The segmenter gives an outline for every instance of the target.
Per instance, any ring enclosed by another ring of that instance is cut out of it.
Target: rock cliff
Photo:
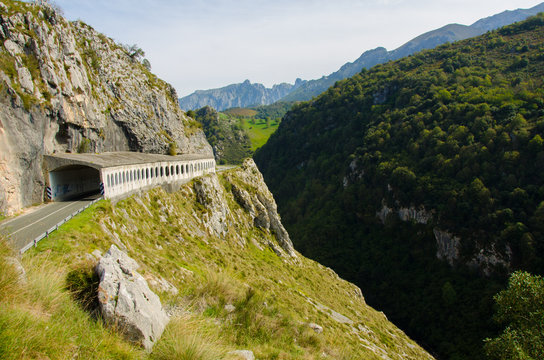
[[[0,1],[0,174],[0,212],[10,214],[33,203],[41,202],[43,198],[44,177],[42,167],[42,155],[57,152],[96,152],[124,150],[165,153],[170,143],[176,143],[180,153],[212,153],[211,149],[198,125],[179,109],[176,92],[170,85],[159,79],[140,62],[137,55],[82,22],[67,22],[52,6],[25,3],[17,1]]]

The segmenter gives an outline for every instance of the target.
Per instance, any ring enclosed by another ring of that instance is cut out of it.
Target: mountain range
[[[253,84],[248,80],[238,84],[232,84],[222,88],[206,90],[198,90],[192,94],[179,99],[180,107],[185,111],[199,109],[205,106],[210,106],[219,111],[236,107],[248,107],[260,105],[269,105],[281,99],[304,84],[306,82],[297,78],[294,84],[283,83],[274,85],[270,88],[267,88],[262,84],[257,83]]]
[[[480,35],[488,31],[523,20],[540,12],[544,11],[544,2],[532,8],[528,9],[509,10],[477,21],[471,25],[451,24],[423,34],[409,41],[395,50],[389,51],[382,46],[365,52],[355,61],[344,64],[339,70],[319,79],[305,81],[298,79],[294,85],[285,84],[275,85],[270,89],[266,89],[260,84],[250,84],[248,80],[241,84],[235,84],[212,90],[199,90],[192,94],[180,99],[180,104],[183,110],[195,109],[208,105],[220,110],[232,107],[248,107],[256,105],[266,105],[280,100],[284,102],[297,101],[306,101],[323,92],[337,81],[353,76],[364,68],[368,69],[378,64],[404,57],[425,49],[430,49],[442,44],[461,40]]]

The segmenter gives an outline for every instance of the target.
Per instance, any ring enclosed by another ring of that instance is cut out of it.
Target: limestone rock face
[[[460,247],[460,238],[446,231],[435,228],[434,227],[433,231],[436,241],[437,246],[436,257],[439,259],[446,260],[452,267],[459,257]]]
[[[160,337],[169,319],[162,306],[159,297],[149,289],[147,282],[136,270],[139,265],[113,244],[108,251],[99,261],[96,267],[96,271],[100,279],[98,294],[101,313],[107,323],[118,326],[130,340],[142,344],[149,352],[153,345]]]
[[[89,143],[89,151],[96,152],[128,150],[156,153],[166,153],[170,143],[176,143],[180,153],[213,154],[201,128],[179,108],[175,89],[151,73],[123,47],[81,22],[68,22],[50,6],[31,3],[0,4],[0,8],[4,9],[0,15],[0,55],[3,59],[0,74],[0,213],[11,214],[25,207],[43,200],[45,182],[41,156],[55,152],[76,152],[82,143]]]
[[[277,242],[286,253],[291,256],[296,256],[294,250],[291,240],[287,232],[283,226],[279,215],[277,211],[277,206],[272,194],[267,187],[262,175],[252,159],[246,159],[236,174],[236,179],[230,175],[226,175],[232,184],[232,190],[235,200],[250,214],[253,219],[255,226],[272,231],[276,237]]]
[[[224,193],[216,175],[212,174],[195,180],[194,186],[197,197],[197,201],[207,209],[207,212],[201,214],[201,218],[210,232],[216,236],[223,236],[227,233],[228,226],[227,222],[228,208],[225,203],[224,198]]]

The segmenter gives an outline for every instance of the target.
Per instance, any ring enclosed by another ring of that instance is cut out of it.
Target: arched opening
[[[101,183],[99,170],[83,165],[70,165],[61,167],[49,172],[49,181],[52,192],[52,200],[56,201],[71,200],[90,195],[96,194],[100,192],[100,183]]]

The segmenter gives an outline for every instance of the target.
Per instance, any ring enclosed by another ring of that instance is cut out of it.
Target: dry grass
[[[141,357],[142,352],[127,343],[116,333],[103,327],[101,322],[92,318],[76,303],[65,289],[65,270],[47,259],[25,258],[23,264],[26,271],[26,281],[19,280],[19,274],[9,258],[10,254],[3,239],[0,243],[0,353],[4,359],[62,359],[69,358],[92,359],[117,358],[134,359]]]
[[[217,334],[211,331],[207,332],[203,331],[208,325],[202,320],[198,320],[190,316],[187,315],[179,317],[173,318],[168,325],[163,334],[161,339],[154,348],[150,359],[159,360],[214,360],[222,358],[226,352],[225,348],[221,346]]]
[[[224,177],[221,182],[227,195],[225,202],[232,212],[227,235],[220,239],[209,234],[199,215],[202,211],[196,203],[192,184],[186,184],[179,192],[168,194],[158,188],[140,196],[138,202],[133,196],[114,205],[107,201],[100,202],[76,217],[25,255],[24,262],[37,271],[27,270],[36,283],[32,285],[32,298],[43,297],[37,309],[28,316],[47,322],[58,318],[59,309],[70,307],[68,319],[76,323],[75,328],[88,326],[101,342],[101,358],[148,358],[160,359],[179,358],[197,359],[220,358],[231,350],[250,349],[260,359],[319,359],[323,353],[334,359],[364,358],[377,359],[382,357],[369,348],[362,346],[358,336],[362,336],[371,344],[378,344],[391,359],[409,358],[414,359],[425,358],[417,347],[407,347],[407,338],[380,314],[365,305],[363,301],[355,296],[353,286],[341,280],[331,271],[303,257],[295,261],[277,256],[266,244],[276,240],[269,232],[255,228],[251,219],[233,198]],[[113,330],[107,330],[84,309],[65,288],[67,276],[77,285],[75,290],[93,287],[89,273],[90,265],[84,260],[95,248],[103,252],[119,240],[129,249],[128,253],[141,265],[140,271],[143,275],[166,279],[180,291],[176,295],[154,288],[168,308],[183,316],[172,321],[150,355],[127,343]],[[62,351],[75,347],[79,358],[100,358],[92,351],[97,341],[83,331],[66,338],[62,329],[58,329]],[[368,327],[372,332],[354,334],[350,325],[339,323],[309,302],[308,297]],[[306,326],[311,321],[324,327],[323,333],[318,334]],[[380,334],[395,333],[384,344]],[[35,353],[54,358],[43,348]],[[48,289],[53,289],[53,294],[47,294]],[[224,308],[229,304],[235,308]]]

